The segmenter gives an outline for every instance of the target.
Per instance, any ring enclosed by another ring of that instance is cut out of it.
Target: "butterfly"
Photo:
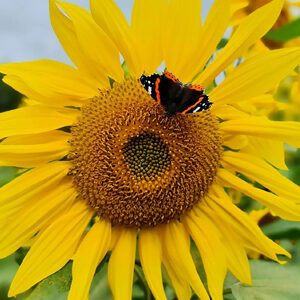
[[[205,90],[203,86],[199,85],[187,84],[183,85],[171,72],[165,71],[162,75],[155,73],[149,76],[142,75],[140,78],[141,83],[145,89],[151,96],[155,100],[164,107],[169,117],[178,113],[186,114],[189,113],[194,113],[206,110],[210,108],[214,104],[210,102],[208,96],[204,94]]]

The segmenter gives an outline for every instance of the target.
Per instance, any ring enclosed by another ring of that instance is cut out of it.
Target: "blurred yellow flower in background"
[[[245,103],[241,103],[244,109],[255,114],[265,113],[265,114],[270,115],[275,112],[282,111],[285,120],[298,120],[300,113],[300,105],[299,107],[300,96],[298,90],[298,84],[300,76],[298,72],[292,72],[287,78],[267,95],[254,100],[254,103],[246,105]],[[231,23],[236,26],[247,16],[257,9],[270,2],[270,0],[231,0]],[[265,36],[251,47],[245,57],[250,57],[258,53],[262,53],[271,49],[276,49],[290,47],[300,46],[300,37],[289,39],[285,42],[276,41]],[[271,30],[280,29],[296,20],[299,15],[300,9],[300,1],[295,1],[285,0],[281,11]],[[298,26],[299,20],[297,20],[294,26]],[[287,93],[284,91],[291,91]]]

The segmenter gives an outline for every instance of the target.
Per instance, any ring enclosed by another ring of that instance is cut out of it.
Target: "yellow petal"
[[[83,240],[80,245],[75,255],[73,264],[72,269],[72,283],[68,297],[68,300],[88,300],[90,286],[95,272],[98,265],[107,253],[110,244],[111,234],[111,225],[109,221],[105,220],[98,220],[92,227],[88,232]]]
[[[224,132],[230,134],[241,134],[270,139],[278,140],[287,143],[296,148],[300,147],[300,123],[291,121],[272,121],[261,118],[251,117],[227,121],[220,124],[220,129]]]
[[[246,136],[242,135],[224,135],[223,145],[232,149],[242,149],[248,145],[248,139]]]
[[[231,0],[231,13],[233,14],[242,9],[247,7],[249,4],[249,0]]]
[[[213,105],[212,109],[215,114],[220,118],[223,120],[231,120],[245,118],[249,117],[249,114],[242,111],[230,105],[218,104],[217,102],[216,105]]]
[[[121,228],[121,232],[118,240],[113,250],[109,261],[108,268],[108,282],[114,298],[114,300],[131,300],[132,296],[132,291],[135,259],[137,233],[135,229],[125,228]]]
[[[242,20],[248,15],[245,11],[241,10],[236,12],[232,15],[230,22],[231,27],[232,26],[236,26],[241,23]]]
[[[25,168],[30,168],[42,165],[48,162],[64,157],[69,152],[69,143],[68,145],[69,134],[61,131],[52,131],[41,134],[26,135],[9,137],[0,143],[0,165],[5,166],[13,166]]]
[[[70,139],[71,135],[68,133],[63,131],[57,130],[52,130],[54,131],[45,132],[37,134],[17,135],[8,137],[0,143],[0,145],[27,145],[44,144],[50,142],[66,141]]]
[[[139,237],[139,254],[143,270],[148,284],[156,300],[167,300],[164,290],[162,279],[161,270],[162,252],[160,240],[158,234],[159,234],[156,228],[149,229],[141,229]]]
[[[218,173],[218,179],[224,186],[233,188],[234,189],[240,191],[246,195],[260,202],[267,207],[274,213],[284,219],[292,221],[300,221],[300,208],[298,204],[288,198],[279,197],[271,193],[258,188],[256,188],[252,185],[244,181],[230,172],[224,169],[220,169]]]
[[[226,0],[215,0],[209,12],[204,24],[201,37],[199,36],[200,40],[198,45],[194,52],[188,57],[184,60],[180,72],[184,75],[182,80],[186,82],[192,80],[204,67],[216,49],[218,44],[222,37],[228,25],[230,16],[230,1]]]
[[[192,292],[188,282],[184,276],[180,276],[175,272],[173,267],[171,263],[167,259],[163,257],[163,263],[166,269],[168,275],[170,279],[178,300],[190,300],[192,295]]]
[[[183,218],[183,222],[196,244],[201,256],[204,266],[207,278],[209,291],[211,296],[213,300],[223,300],[223,285],[226,273],[227,273],[227,264],[222,243],[221,243],[217,234],[213,226],[208,222],[204,219],[195,215],[192,211]]]
[[[12,135],[33,134],[50,131],[51,130],[71,125],[76,121],[79,111],[74,109],[62,108],[54,108],[43,106],[29,106],[1,113],[0,116],[0,139]]]
[[[71,178],[65,178],[65,180],[56,183],[55,189],[52,184],[51,188],[46,189],[44,188],[43,193],[40,193],[39,197],[31,197],[23,207],[11,217],[7,219],[1,228],[0,235],[0,257],[2,258],[8,256],[30,240],[36,233],[49,223],[52,219],[65,212],[72,204],[76,198],[77,194],[73,187]]]
[[[163,257],[163,263],[167,271],[168,275],[169,276],[173,287],[177,296],[178,300],[190,300],[192,295],[192,292],[188,282],[184,276],[178,276],[174,270],[174,269],[171,263],[167,259]]]
[[[157,68],[159,67],[163,60],[163,48],[162,43],[164,27],[161,25],[165,21],[167,6],[168,1],[164,0],[151,0],[153,1],[135,0],[133,8],[131,18],[131,28],[134,35],[139,46],[141,61],[145,73],[150,74],[156,71]]]
[[[50,18],[52,26],[56,35],[64,49],[67,54],[77,67],[81,73],[83,73],[87,80],[93,84],[97,88],[104,88],[109,87],[109,80],[102,71],[95,68],[93,61],[91,61],[83,51],[80,46],[72,21],[64,14],[59,9],[56,4],[56,0],[49,0]]]
[[[88,99],[97,95],[97,86],[93,86],[75,69],[65,64],[56,61],[48,60],[39,60],[35,61],[18,63],[4,64],[0,65],[0,72],[15,76],[10,78],[10,82],[15,89],[21,88],[20,92],[31,98],[33,95],[35,100],[43,102],[48,105],[65,106],[80,106]],[[35,93],[43,95],[41,99],[35,98],[36,94],[31,94],[32,89]],[[15,85],[14,83],[14,78],[17,78]],[[25,88],[29,86],[29,91]]]
[[[282,175],[275,169],[267,163],[259,158],[245,153],[226,151],[223,155],[222,160],[222,164],[224,167],[241,173],[250,179],[259,183],[272,191],[278,195],[289,199],[299,203],[300,199],[300,187]]]
[[[209,300],[209,297],[204,287],[198,274],[190,252],[189,243],[189,238],[185,229],[183,225],[177,221],[173,221],[168,224],[160,228],[161,232],[161,241],[163,245],[163,250],[168,261],[172,266],[178,277],[180,273],[181,275],[186,277],[187,280],[199,298],[205,300]]]
[[[40,103],[50,103],[50,105],[54,105],[63,106],[64,104],[60,102],[58,102],[58,103],[37,92],[28,86],[20,77],[13,75],[5,75],[2,79],[3,82],[10,86],[17,91],[22,94],[34,101],[34,105],[36,105]],[[28,102],[27,98],[22,100],[23,100],[26,104]],[[22,103],[18,106],[22,108]],[[76,105],[78,105],[78,102],[76,102]]]
[[[231,63],[236,59],[242,56],[247,49],[259,39],[267,33],[277,19],[283,6],[283,0],[273,0],[273,1],[255,11],[246,18],[245,18],[232,36],[227,44],[224,48],[196,80],[195,82],[206,86]]]
[[[293,4],[291,5],[299,8],[300,8],[300,2],[298,1],[290,3]]]
[[[223,235],[226,240],[224,247],[225,251],[224,251],[227,258],[228,263],[228,267],[231,273],[240,281],[246,284],[251,285],[252,285],[252,281],[250,267],[248,259],[247,254],[244,248],[241,246],[239,241],[236,241],[230,233],[225,234],[226,230],[226,229],[223,230]]]
[[[170,0],[168,4],[168,11],[166,17],[164,29],[164,36],[163,40],[164,44],[164,54],[166,66],[169,71],[173,73],[184,82],[188,81],[187,75],[183,72],[186,62],[194,59],[193,55],[197,49],[199,49],[200,42],[202,41],[201,36],[202,29],[201,16],[201,0]],[[190,77],[196,74],[188,74]]]
[[[282,170],[286,170],[288,169],[285,163],[285,155],[284,144],[283,142],[260,138],[254,137],[248,137],[249,145],[243,149],[243,152],[256,155],[259,155],[270,163],[277,168]],[[235,136],[239,138],[239,135]]]
[[[245,247],[251,250],[261,253],[266,256],[278,262],[279,262],[277,255],[282,254],[290,257],[289,253],[265,236],[262,232],[258,226],[247,214],[242,211],[232,203],[225,191],[219,187],[215,185],[213,190],[217,191],[217,195],[210,193],[207,203],[212,210],[215,211],[219,218],[214,221],[220,226],[231,228],[231,234],[239,239],[240,243]]]
[[[258,225],[260,221],[270,213],[270,210],[267,208],[262,208],[264,209],[251,210],[251,212],[249,214],[250,218],[255,221]]]
[[[111,232],[111,241],[109,249],[110,251],[115,248],[116,245],[122,232],[122,227],[120,226],[113,226]]]
[[[195,209],[197,214],[201,217],[206,218],[214,225],[216,229],[219,233],[219,237],[223,245],[224,253],[227,259],[228,268],[233,275],[239,280],[244,283],[251,285],[252,283],[250,268],[247,255],[243,245],[242,245],[237,237],[233,234],[235,229],[225,226],[221,226],[214,220],[220,219],[217,213],[210,208],[204,203],[203,203]]]
[[[93,17],[97,23],[106,33],[112,40],[120,51],[126,62],[128,66],[130,73],[135,77],[140,77],[144,71],[143,66],[140,62],[139,51],[136,50],[137,44],[134,36],[129,26],[127,21],[122,12],[113,0],[90,0],[90,4],[91,10]]]
[[[234,227],[231,231],[230,228],[226,226],[219,226],[216,223],[217,229],[221,232],[223,241],[224,253],[227,258],[228,268],[233,275],[240,281],[248,285],[252,285],[252,281],[250,267],[248,259],[247,254],[239,239],[235,237],[231,232],[234,231]],[[212,223],[214,220],[212,217]]]
[[[114,44],[106,34],[96,23],[89,12],[82,8],[76,5],[65,2],[59,1],[58,4],[70,18],[72,22],[80,45],[84,52],[94,64],[94,68],[101,70],[105,75],[112,78],[117,81],[122,81],[124,77],[124,73],[120,64],[120,58],[118,49],[116,48]]]
[[[297,48],[291,48],[287,49],[283,49],[270,51],[269,52],[257,55],[246,60],[230,73],[221,84],[216,87],[210,94],[212,102],[221,103],[235,103],[264,93],[272,89],[284,78],[293,71],[294,68],[299,64],[300,58],[300,50]]]
[[[246,100],[235,102],[233,105],[240,110],[245,112],[251,115],[258,116],[264,116],[268,115],[273,112],[275,112],[281,110],[286,110],[289,106],[285,103],[279,102],[274,99],[274,95],[270,94],[262,94],[256,97],[248,98],[246,96]]]
[[[0,215],[1,223],[8,217],[14,215],[16,211],[22,208],[26,203],[32,199],[38,199],[42,196],[45,196],[49,190],[53,189],[60,182],[62,178],[66,176],[69,170],[70,166],[69,162],[55,162],[33,169],[18,177],[8,183],[0,188]]]
[[[43,279],[52,274],[60,269],[69,261],[73,254],[84,231],[94,212],[81,200],[76,203],[68,213],[60,217],[47,228],[39,234],[37,239],[27,254],[18,270],[9,290],[9,298],[25,291]]]

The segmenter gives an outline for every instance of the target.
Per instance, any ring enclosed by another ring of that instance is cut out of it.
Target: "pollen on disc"
[[[178,114],[168,117],[163,107],[153,100],[138,80],[130,80],[122,83],[115,83],[113,88],[109,90],[101,90],[100,94],[83,107],[77,124],[72,127],[71,151],[68,156],[72,163],[72,167],[69,173],[73,178],[73,183],[79,194],[92,207],[96,210],[99,216],[107,218],[114,224],[141,227],[148,227],[178,219],[184,213],[192,208],[206,194],[216,175],[222,151],[222,143],[216,119],[209,110],[189,115]]]

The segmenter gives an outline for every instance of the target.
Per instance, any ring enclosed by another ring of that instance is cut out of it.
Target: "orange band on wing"
[[[168,77],[166,78],[170,79],[175,83],[179,83],[179,80],[171,73],[167,71],[163,71],[165,72],[163,73],[165,77]]]
[[[199,85],[188,85],[187,87],[190,89],[200,91],[204,91],[205,90],[203,86]]]
[[[204,94],[202,97],[200,97],[198,101],[194,104],[188,108],[184,111],[182,113],[184,114],[191,109],[195,107],[201,102],[202,102],[203,98],[204,98]]]
[[[157,101],[160,105],[161,103],[159,88],[160,78],[157,78],[156,82],[155,83],[155,89],[157,100]]]

